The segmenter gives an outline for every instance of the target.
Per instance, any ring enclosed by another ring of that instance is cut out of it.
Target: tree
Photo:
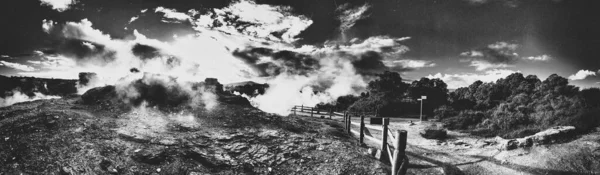
[[[403,82],[401,77],[400,76],[397,72],[393,72],[385,71],[384,73],[380,74],[378,74],[378,79],[375,80],[368,83],[368,87],[367,88],[372,94],[375,93],[387,93],[391,95],[399,96],[403,95],[406,91],[409,85]]]
[[[434,109],[446,104],[447,103],[448,93],[447,84],[439,79],[434,79],[422,78],[418,81],[413,81],[408,90],[408,96],[415,100],[421,98],[421,96],[427,96],[427,100],[424,101],[424,105],[423,109],[425,113],[432,113]]]

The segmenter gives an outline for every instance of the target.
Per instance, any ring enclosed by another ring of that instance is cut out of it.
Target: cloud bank
[[[76,0],[40,0],[42,5],[45,5],[51,7],[51,8],[60,12],[62,12],[69,9],[71,5],[75,4],[76,2]]]

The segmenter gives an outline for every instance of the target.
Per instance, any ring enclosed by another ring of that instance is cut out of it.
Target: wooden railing
[[[383,162],[389,162],[392,166],[392,175],[402,175],[406,174],[409,162],[409,160],[405,153],[407,141],[407,132],[404,130],[396,130],[395,136],[388,127],[389,123],[389,118],[382,118],[382,123],[381,127],[374,126],[365,124],[365,116],[371,116],[374,118],[378,118],[377,112],[351,112],[337,113],[330,110],[328,114],[330,119],[333,116],[343,116],[345,126],[345,130],[349,135],[358,136],[360,145],[364,143],[365,139],[369,140],[379,146],[378,151],[380,154],[379,159]],[[315,113],[318,114],[321,112],[317,108],[300,105],[301,106],[295,106],[291,109],[296,116],[297,112],[310,113],[311,118]],[[371,134],[371,130],[381,132],[381,140],[375,137]],[[352,116],[360,117],[360,123],[354,122],[352,120]],[[357,131],[352,129],[352,125],[356,126],[360,129]],[[388,138],[394,144],[392,148],[388,143]]]
[[[391,131],[388,127],[389,123],[389,118],[383,118],[382,126],[378,127],[370,125],[366,125],[364,120],[366,115],[360,115],[360,123],[354,122],[352,120],[352,115],[347,112],[344,116],[345,127],[348,134],[355,135],[359,135],[359,143],[364,143],[364,140],[367,139],[376,144],[379,148],[378,150],[380,153],[379,159],[384,162],[389,161],[392,166],[392,175],[405,175],[408,167],[409,160],[405,153],[406,146],[407,142],[407,132],[404,130],[396,130],[395,138]],[[378,131],[382,133],[382,140],[376,138],[371,134],[370,130]],[[392,149],[388,143],[388,137],[394,144],[393,148],[394,150],[392,153]],[[359,127],[359,131],[352,130],[352,125]]]
[[[341,116],[345,114],[335,112],[334,113],[332,109],[328,110],[328,111],[313,107],[303,106],[305,105],[301,105],[299,106],[295,106],[291,109],[294,115],[296,115],[298,111],[299,112],[310,113],[310,116],[313,117],[315,113],[316,114],[327,114],[331,120],[333,115],[334,116],[338,115]]]

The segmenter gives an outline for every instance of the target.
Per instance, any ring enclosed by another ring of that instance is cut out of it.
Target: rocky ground
[[[151,108],[141,107],[127,110],[108,103],[89,106],[82,104],[80,97],[70,97],[65,99],[43,100],[18,104],[0,109],[0,174],[181,174],[387,174],[389,167],[366,154],[366,148],[358,146],[356,140],[343,133],[341,122],[332,120],[300,117],[284,117],[268,114],[251,107],[240,105],[222,104],[210,111],[188,111],[166,112]]]
[[[560,134],[542,138],[541,135],[557,132],[562,132],[570,127],[553,128],[525,138],[533,138],[533,143],[522,145],[523,139],[481,138],[464,133],[448,131],[447,138],[440,140],[423,138],[418,132],[436,125],[443,129],[442,124],[437,122],[420,122],[416,119],[391,119],[390,130],[407,130],[408,134],[407,154],[410,160],[410,164],[407,174],[495,174],[502,175],[525,174],[600,174],[600,129],[581,136],[567,136]],[[380,133],[372,132],[376,136],[380,138]],[[368,145],[375,147],[374,143]]]

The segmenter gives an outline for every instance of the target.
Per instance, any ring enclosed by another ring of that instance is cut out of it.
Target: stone
[[[144,149],[137,152],[133,152],[135,153],[130,157],[134,160],[138,162],[150,164],[159,164],[163,162],[167,159],[167,154],[162,150],[161,150]]]
[[[531,147],[533,145],[533,141],[532,137],[524,137],[526,138],[522,138],[516,139],[518,143],[518,147]]]
[[[505,150],[512,150],[517,148],[518,147],[518,143],[516,139],[505,139],[501,141],[500,140],[499,148]]]
[[[539,132],[534,135],[531,136],[533,143],[540,145],[540,144],[544,144],[553,143],[559,140],[566,139],[567,139],[576,128],[573,126],[558,126]]]
[[[446,138],[447,134],[447,133],[445,130],[441,129],[425,129],[421,131],[420,130],[420,134],[423,138],[432,139],[442,139]]]

